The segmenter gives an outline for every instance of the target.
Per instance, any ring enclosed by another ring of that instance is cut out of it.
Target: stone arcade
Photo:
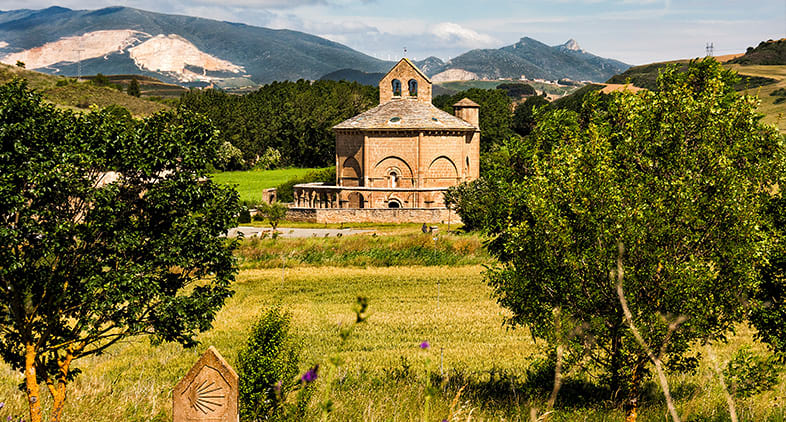
[[[303,184],[294,186],[295,201],[288,217],[296,219],[320,222],[361,221],[394,222],[439,222],[449,218],[442,196],[448,187],[476,179],[479,174],[479,105],[466,98],[453,106],[455,115],[448,114],[432,105],[432,82],[409,59],[402,59],[380,82],[380,105],[335,126],[336,142],[336,185]]]

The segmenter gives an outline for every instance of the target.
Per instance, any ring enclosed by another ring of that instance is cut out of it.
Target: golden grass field
[[[777,97],[769,95],[775,90],[781,88],[786,88],[786,65],[749,65],[727,64],[726,66],[742,75],[759,76],[776,79],[778,82],[760,87],[743,91],[745,94],[758,96],[761,102],[759,109],[760,112],[765,115],[764,122],[770,124],[775,124],[782,133],[786,133],[786,103],[776,104],[774,103]]]
[[[432,266],[351,267],[303,266],[241,270],[234,286],[236,292],[219,314],[212,330],[200,336],[201,346],[191,351],[172,344],[153,346],[145,339],[134,339],[113,347],[107,354],[77,362],[84,372],[69,388],[65,421],[171,421],[171,389],[208,345],[215,345],[230,363],[234,363],[252,324],[267,308],[277,306],[292,313],[294,330],[304,344],[303,369],[320,362],[323,368],[340,347],[339,327],[351,325],[355,318],[351,308],[358,295],[369,297],[369,319],[356,327],[340,355],[344,363],[332,376],[321,376],[310,407],[313,420],[320,420],[318,402],[330,397],[335,405],[327,420],[346,421],[422,421],[426,390],[426,369],[438,373],[440,354],[451,383],[431,404],[430,420],[473,421],[498,420],[528,421],[531,406],[542,407],[546,396],[527,397],[522,388],[527,368],[543,353],[545,344],[536,344],[525,328],[511,330],[501,325],[507,312],[496,304],[482,276],[485,267],[480,265]],[[685,421],[729,421],[719,383],[706,359],[697,374],[675,374],[669,379]],[[552,415],[553,421],[623,421],[622,411],[592,397],[591,389],[575,403],[577,392]],[[785,420],[786,385],[782,381],[774,391],[736,402],[742,421]],[[16,386],[21,382],[21,375],[0,364],[0,400],[7,404],[0,412],[0,420],[25,415],[26,406]],[[665,421],[667,414],[658,388],[650,382],[639,421]],[[752,333],[743,326],[729,344],[714,347],[719,360],[727,359],[739,346],[751,343]],[[430,341],[431,349],[420,350],[421,341]]]

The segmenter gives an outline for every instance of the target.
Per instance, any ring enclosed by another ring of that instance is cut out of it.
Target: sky
[[[715,55],[738,53],[764,40],[786,38],[786,0],[551,0],[547,1],[475,0],[430,1],[424,0],[230,0],[0,0],[0,10],[45,8],[54,5],[75,9],[93,9],[120,5],[158,12],[204,17],[278,29],[292,29],[321,36],[382,59],[397,59],[403,56],[419,60],[433,55],[445,60],[474,48],[497,48],[514,43],[525,36],[553,45],[561,44],[572,38],[587,52],[635,65],[668,60],[705,56],[706,44],[713,43]]]

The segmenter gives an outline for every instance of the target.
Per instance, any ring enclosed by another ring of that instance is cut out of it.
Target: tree
[[[275,231],[280,221],[285,218],[288,207],[280,202],[275,202],[271,203],[263,203],[259,205],[259,211],[262,216],[267,219],[273,230]]]
[[[500,145],[513,134],[511,124],[512,115],[511,100],[503,90],[486,90],[474,88],[449,96],[444,94],[433,98],[433,105],[449,113],[453,113],[452,105],[464,98],[468,98],[480,105],[479,122],[481,133],[481,152],[492,150],[494,146]]]
[[[525,136],[531,132],[536,122],[535,111],[543,107],[548,108],[549,104],[549,101],[543,97],[535,95],[537,96],[532,96],[516,107],[512,120],[512,129],[520,135]]]
[[[600,371],[613,399],[624,399],[629,416],[635,417],[640,387],[650,367],[650,358],[633,336],[615,288],[618,258],[624,270],[623,290],[634,323],[646,343],[667,368],[685,370],[695,367],[699,356],[690,347],[698,342],[722,341],[746,315],[746,303],[757,295],[759,280],[755,271],[770,248],[769,236],[763,226],[765,207],[772,195],[770,188],[778,179],[783,159],[783,140],[773,127],[761,123],[755,98],[741,96],[731,88],[737,76],[711,59],[692,63],[684,74],[671,67],[659,75],[659,92],[614,93],[601,104],[597,93],[588,96],[581,111],[555,110],[544,115],[532,133],[532,174],[515,176],[506,186],[510,193],[507,209],[489,228],[504,227],[493,234],[490,249],[502,263],[486,276],[501,305],[513,311],[507,323],[528,326],[534,336],[565,347],[567,363],[585,362]],[[619,245],[626,250],[620,257]]]
[[[195,334],[210,328],[215,315],[231,292],[229,285],[236,272],[232,252],[236,242],[224,237],[239,210],[237,192],[210,182],[205,169],[218,144],[212,127],[206,120],[187,112],[165,112],[134,123],[132,129],[105,110],[79,114],[54,108],[22,82],[15,81],[0,87],[0,289],[0,356],[14,368],[23,372],[31,422],[42,421],[39,383],[45,383],[54,400],[50,420],[62,421],[67,385],[80,371],[73,365],[82,357],[99,354],[128,336],[147,335],[154,341],[175,341],[187,346],[196,345]]]
[[[140,97],[140,89],[138,81],[134,78],[133,77],[129,83],[127,90],[128,95],[136,97]]]

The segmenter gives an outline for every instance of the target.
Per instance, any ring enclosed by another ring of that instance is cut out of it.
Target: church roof
[[[408,129],[432,129],[437,130],[441,129],[456,130],[476,130],[477,128],[471,124],[439,109],[430,104],[412,99],[395,99],[378,106],[336,125],[333,129],[378,129],[385,130]]]
[[[453,105],[455,107],[474,107],[479,108],[480,106],[476,103],[468,98],[465,98]]]

